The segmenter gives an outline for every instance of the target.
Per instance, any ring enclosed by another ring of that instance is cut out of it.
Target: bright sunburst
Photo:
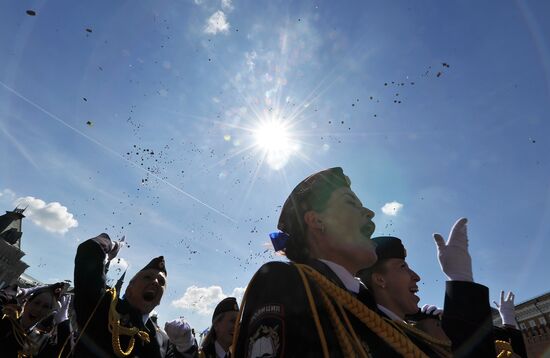
[[[292,138],[290,126],[281,119],[275,117],[271,117],[261,121],[252,131],[254,138],[256,147],[261,149],[265,154],[266,161],[271,168],[278,170],[284,167],[293,153],[299,149],[299,144]]]

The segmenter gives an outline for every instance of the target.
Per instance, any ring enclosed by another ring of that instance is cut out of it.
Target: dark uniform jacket
[[[199,358],[218,358],[216,353],[215,344],[213,341],[211,344],[204,346],[202,346],[199,352]],[[229,356],[230,355],[226,356],[229,357]]]
[[[271,262],[262,266],[249,285],[239,333],[235,350],[235,357],[323,357],[323,352],[319,336],[308,301],[302,280],[294,264],[281,262]],[[458,345],[467,340],[469,349],[466,357],[495,357],[494,342],[491,335],[485,335],[481,341],[476,340],[471,342],[467,339],[474,333],[483,333],[471,328],[479,324],[480,317],[469,317],[468,312],[462,312],[460,319],[463,324],[459,327],[452,327],[447,335]],[[401,355],[365,326],[359,319],[348,313],[348,318],[364,349],[371,357],[397,357]],[[330,357],[344,357],[329,315],[322,302],[319,289],[314,281],[308,279],[316,306],[320,323],[326,339]],[[448,303],[456,304],[455,296],[460,289],[468,288],[474,297],[484,287],[473,283],[466,285],[460,282],[455,286],[452,282],[447,285],[448,296],[446,300],[445,311]],[[345,291],[345,286],[329,267],[320,261],[312,260],[308,264]],[[372,310],[377,311],[373,297],[365,287],[362,286],[357,298]],[[449,319],[456,319],[454,309],[450,309]],[[419,348],[426,349],[425,353],[430,355],[430,351],[424,346],[419,344]],[[458,330],[468,326],[470,331],[463,331],[459,334]],[[485,301],[488,307],[488,292],[486,292]]]
[[[112,347],[112,338],[108,325],[108,317],[111,300],[111,295],[106,293],[106,282],[104,260],[106,255],[100,244],[91,239],[79,245],[75,260],[75,273],[74,277],[75,289],[74,305],[78,324],[77,343],[74,349],[74,356],[80,358],[116,357]],[[192,347],[186,354],[181,354],[169,340],[167,335],[149,318],[144,324],[142,314],[129,305],[124,299],[119,299],[115,309],[120,315],[121,324],[126,327],[136,327],[149,334],[150,343],[143,342],[136,334],[134,348],[129,357],[142,358],[156,358],[193,357],[197,355],[196,347]],[[127,350],[129,343],[129,337],[121,334],[120,338],[122,350]]]

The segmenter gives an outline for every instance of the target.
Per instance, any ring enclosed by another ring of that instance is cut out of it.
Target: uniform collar
[[[144,314],[143,313],[142,318],[143,323],[145,326],[150,317],[150,314]]]
[[[215,346],[216,356],[219,358],[225,358],[227,353],[223,348],[218,342],[216,339],[214,346]]]
[[[403,319],[399,317],[399,316],[389,309],[379,304],[377,304],[378,309],[384,313],[389,318],[394,321],[399,321],[403,322]]]
[[[342,266],[333,262],[322,259],[318,259],[327,265],[342,282],[347,290],[356,294],[359,293],[360,287],[360,281],[356,278],[348,271]]]

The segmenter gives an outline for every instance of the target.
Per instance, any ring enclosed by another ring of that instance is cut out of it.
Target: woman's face
[[[223,318],[214,324],[214,329],[216,333],[216,338],[219,342],[222,347],[229,347],[231,344],[233,339],[234,329],[235,323],[239,312],[233,311],[223,313]]]
[[[324,210],[317,214],[321,226],[322,238],[320,243],[324,250],[328,252],[332,252],[346,259],[357,263],[361,268],[368,267],[375,263],[377,258],[374,243],[370,239],[375,229],[375,225],[372,220],[374,216],[374,212],[364,206],[352,190],[348,187],[343,187],[334,191],[331,195]]]
[[[384,260],[384,269],[379,273],[373,273],[373,288],[377,302],[391,310],[402,318],[406,315],[418,312],[418,303],[420,299],[417,295],[420,278],[408,265],[404,259],[392,258]]]
[[[52,294],[48,292],[43,292],[32,298],[25,304],[23,312],[22,317],[23,322],[28,326],[32,326],[45,317],[50,313],[53,307],[54,298]]]

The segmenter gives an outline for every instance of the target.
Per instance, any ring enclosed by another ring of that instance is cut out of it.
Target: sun
[[[255,146],[264,152],[267,163],[273,169],[278,170],[282,168],[286,165],[293,153],[300,149],[297,141],[293,139],[290,126],[282,119],[275,117],[271,117],[261,121],[252,132],[255,140]]]

